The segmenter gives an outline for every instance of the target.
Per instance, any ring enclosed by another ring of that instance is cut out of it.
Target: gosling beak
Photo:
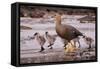
[[[34,39],[36,38],[34,37],[29,37],[29,40]]]

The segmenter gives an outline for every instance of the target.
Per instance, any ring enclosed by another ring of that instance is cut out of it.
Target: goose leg
[[[67,49],[66,46],[69,42],[65,40],[63,40],[64,46],[63,45],[64,49]]]
[[[63,48],[64,46],[64,49],[66,49],[66,45],[68,44],[64,44]]]
[[[74,47],[76,43],[73,41],[73,45],[71,41],[70,40],[70,44]]]
[[[77,48],[80,48],[81,47],[80,42],[81,41],[78,41],[79,47]]]

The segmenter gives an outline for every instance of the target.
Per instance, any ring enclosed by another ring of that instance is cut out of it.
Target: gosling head
[[[93,38],[86,36],[83,37],[86,43],[89,44],[93,42],[95,40]]]
[[[35,36],[39,33],[35,32],[37,33],[34,33],[34,37]]]
[[[35,38],[39,33],[36,32],[32,37],[28,36],[29,40],[34,39],[35,39]]]
[[[48,33],[49,32],[45,32],[46,36]]]
[[[34,33],[33,37],[34,35],[34,37],[39,36],[39,33],[35,32],[37,33]]]

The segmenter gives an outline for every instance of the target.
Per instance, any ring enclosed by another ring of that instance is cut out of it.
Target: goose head
[[[62,14],[60,13],[55,13],[54,18],[56,24],[61,24],[61,18]]]
[[[62,13],[57,11],[58,10],[50,11],[48,8],[47,11],[50,15],[51,13],[51,18],[54,18],[54,22],[57,24],[61,24],[61,19]]]

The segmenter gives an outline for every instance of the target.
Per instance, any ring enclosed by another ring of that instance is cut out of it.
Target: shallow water
[[[40,52],[40,46],[37,41],[32,39],[33,40],[28,40],[30,36],[31,38],[34,34],[35,33],[37,32],[44,36],[44,34],[47,30],[51,35],[57,35],[56,31],[55,30],[55,24],[53,23],[49,23],[51,22],[42,24],[40,23],[41,21],[41,19],[38,20],[38,18],[36,22],[35,20],[34,23],[32,23],[34,19],[32,20],[27,20],[29,21],[25,20],[27,21],[22,21],[21,25],[28,26],[32,28],[32,30],[20,30],[21,34],[20,35],[20,41],[21,39],[20,43],[21,57],[25,58],[26,56],[28,59],[28,55],[31,57],[35,58],[36,57],[32,55],[34,54],[35,55],[40,54],[42,53],[38,53],[39,50]],[[95,24],[93,23],[87,23],[81,24],[83,23],[78,23],[78,21],[76,21],[76,24],[73,20],[71,24],[71,22],[67,23],[66,23],[66,19],[65,22],[62,22],[63,24],[68,24],[73,26],[79,30],[81,32],[87,36],[92,37],[90,38],[94,39],[94,42],[92,44],[93,47],[95,47]],[[58,52],[56,52],[57,49],[58,51],[60,48],[60,52],[63,52],[64,55],[63,49],[63,45],[65,44],[63,44],[61,39],[58,35],[56,38],[56,40],[53,46],[53,50],[50,52],[54,51],[57,53],[60,53]],[[85,42],[83,38],[80,38],[81,48],[88,48],[88,46]],[[44,51],[48,52],[49,50],[49,53],[46,54],[48,54],[50,53],[49,49],[47,46],[48,46],[48,42],[46,41],[45,45],[44,43],[44,47],[46,50]],[[40,63],[41,62],[44,61],[42,60],[40,61],[39,59],[38,58],[36,62],[38,62],[38,59]],[[48,62],[46,59],[45,57],[46,62]],[[53,58],[52,56],[50,59]],[[58,59],[54,59],[57,60],[58,62]],[[41,57],[42,59],[44,58],[42,57]],[[25,60],[23,59],[22,59],[23,61]],[[25,23],[28,22],[30,23]],[[51,55],[49,55],[47,55],[49,56]],[[43,55],[43,52],[42,54]]]

